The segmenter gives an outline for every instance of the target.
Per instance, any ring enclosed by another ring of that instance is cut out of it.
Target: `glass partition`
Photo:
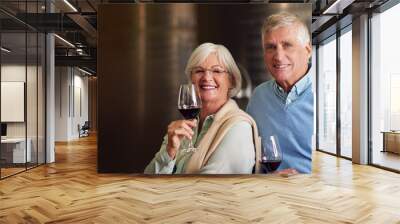
[[[38,101],[37,108],[37,132],[38,130],[37,137],[37,161],[39,165],[45,163],[45,157],[46,159],[45,150],[45,92],[46,94],[45,87],[46,87],[45,82],[46,81],[45,76],[46,55],[45,48],[46,43],[45,34],[41,33],[38,33],[38,61],[37,68],[38,72],[37,77],[37,103]]]
[[[32,167],[37,165],[38,149],[37,139],[38,125],[37,127],[38,118],[38,104],[37,100],[38,96],[38,87],[37,89],[38,81],[38,47],[37,49],[38,41],[38,36],[37,32],[28,32],[27,35],[27,53],[28,51],[27,60],[27,97],[26,101],[27,105],[26,109],[27,111],[27,138],[26,140],[28,145],[26,150],[30,151],[30,159],[27,164],[28,168]]]
[[[0,178],[4,178],[11,175],[21,172],[45,162],[45,61],[46,57],[45,46],[45,35],[29,25],[15,18],[25,12],[32,13],[37,13],[43,11],[43,7],[38,7],[43,5],[44,1],[19,1],[18,4],[1,2],[0,7],[6,8],[9,13],[0,12],[0,43],[1,49],[0,66],[1,98],[0,100],[1,122],[0,167]]]
[[[1,123],[6,125],[6,133],[2,133],[1,148],[1,153],[2,163],[1,170],[2,178],[22,171],[26,169],[26,162],[30,162],[31,151],[26,149],[26,111],[25,109],[26,83],[27,68],[26,63],[27,54],[26,49],[26,32],[3,33],[1,35],[2,54],[1,59],[1,108]]]

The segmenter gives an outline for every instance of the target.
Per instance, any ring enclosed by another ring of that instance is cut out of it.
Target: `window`
[[[371,20],[372,37],[371,50],[372,69],[371,76],[371,112],[372,162],[373,164],[393,169],[400,170],[400,102],[399,98],[400,94],[400,65],[398,57],[400,50],[400,46],[398,43],[400,36],[400,31],[393,28],[398,26],[398,21],[400,21],[400,5],[396,5],[380,14],[375,14]]]
[[[340,131],[340,137],[341,141],[340,152],[341,156],[352,158],[352,37],[351,26],[349,26],[347,32],[346,28],[340,38]]]
[[[318,149],[324,151],[336,154],[336,84],[336,37],[334,36],[324,44],[320,45],[318,49],[318,61],[319,65],[318,70],[318,140]]]

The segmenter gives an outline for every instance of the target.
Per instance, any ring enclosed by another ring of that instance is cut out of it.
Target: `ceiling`
[[[1,0],[0,5],[0,14],[1,28],[2,32],[7,34],[2,35],[2,43],[8,43],[8,48],[12,48],[16,51],[25,49],[17,46],[24,46],[25,40],[23,36],[27,27],[28,31],[53,32],[62,38],[55,38],[56,52],[56,65],[64,65],[85,67],[95,72],[96,68],[97,19],[97,12],[99,4],[105,3],[166,2],[205,2],[201,0],[189,1],[191,0],[144,0],[140,1],[128,0],[38,0],[31,1],[8,0]],[[206,2],[259,2],[294,3],[311,3],[313,8],[312,27],[313,42],[315,43],[335,32],[335,26],[338,20],[342,20],[341,26],[346,26],[347,23],[351,23],[351,17],[367,10],[373,10],[389,0],[336,0],[319,0],[272,0],[268,1],[252,0],[210,0]],[[35,43],[29,43],[27,51],[29,54],[36,47]],[[61,39],[67,40],[70,44],[67,43]]]

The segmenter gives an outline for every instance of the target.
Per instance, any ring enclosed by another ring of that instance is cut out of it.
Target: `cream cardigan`
[[[253,141],[255,148],[255,173],[260,173],[261,145],[261,139],[260,139],[255,121],[246,113],[240,109],[234,101],[230,99],[215,115],[214,120],[212,124],[205,135],[201,140],[197,148],[197,151],[193,153],[186,166],[185,173],[189,174],[193,174],[198,173],[200,169],[206,165],[209,159],[216,149],[230,128],[238,122],[243,121],[247,122],[251,125],[253,133]]]

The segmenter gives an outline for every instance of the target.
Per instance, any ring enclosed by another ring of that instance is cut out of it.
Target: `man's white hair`
[[[297,33],[298,39],[302,45],[306,46],[304,45],[310,44],[310,34],[308,28],[302,21],[298,16],[285,12],[284,13],[274,14],[265,19],[261,30],[262,40],[262,44],[264,44],[264,39],[266,34],[274,30],[282,27],[286,27],[294,25],[297,25]]]

